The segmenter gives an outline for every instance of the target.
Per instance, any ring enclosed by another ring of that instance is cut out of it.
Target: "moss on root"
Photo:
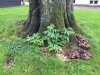
[[[65,28],[64,17],[64,11],[62,10],[62,6],[57,7],[59,6],[55,6],[52,11],[51,16],[51,23],[53,23],[55,25],[56,29],[62,30],[61,29]]]

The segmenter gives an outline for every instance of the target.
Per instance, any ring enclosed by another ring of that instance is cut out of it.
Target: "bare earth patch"
[[[6,54],[6,59],[3,65],[5,68],[11,69],[11,65],[10,65],[12,60],[13,61],[14,61],[14,57],[10,54],[8,54],[7,56]]]

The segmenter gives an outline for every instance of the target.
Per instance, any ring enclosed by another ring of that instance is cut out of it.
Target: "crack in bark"
[[[30,35],[32,35],[32,34],[37,32],[39,30],[40,24],[40,17],[39,12],[40,14],[39,9],[39,5],[37,8],[33,10],[32,15],[30,26],[28,28],[26,32]]]
[[[28,35],[32,35],[32,34],[37,32],[39,30],[40,24],[40,5],[38,1],[39,0],[30,0],[29,3],[29,15],[27,20],[24,26],[24,32],[25,30]]]

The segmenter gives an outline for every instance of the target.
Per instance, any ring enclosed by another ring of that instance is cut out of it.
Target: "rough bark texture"
[[[28,35],[32,35],[32,34],[37,32],[39,30],[40,24],[40,5],[38,1],[39,0],[30,0],[29,3],[29,13],[28,18],[24,26],[24,32],[25,30]]]
[[[25,30],[28,35],[32,35],[34,33],[38,32],[42,35],[43,35],[43,31],[45,31],[47,26],[51,24],[49,23],[53,23],[57,29],[61,30],[62,29],[66,27],[71,27],[73,28],[75,32],[79,32],[80,30],[76,24],[73,13],[73,5],[72,0],[29,0],[29,13],[28,18],[24,26],[24,32]]]

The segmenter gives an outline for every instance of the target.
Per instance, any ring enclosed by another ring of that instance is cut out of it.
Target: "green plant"
[[[63,30],[59,30],[55,29],[55,28],[54,24],[49,24],[51,25],[47,27],[47,31],[44,31],[45,36],[44,37],[40,37],[39,34],[40,33],[35,33],[31,36],[27,36],[26,39],[26,41],[30,42],[32,44],[39,46],[44,46],[44,41],[47,41],[48,46],[48,50],[51,51],[51,50],[58,51],[59,47],[64,45],[68,40],[69,42],[69,36],[72,32],[72,29],[70,28],[64,28]]]
[[[70,34],[74,33],[71,31],[73,31],[72,28],[68,27],[70,28],[64,28],[63,30],[59,31],[59,35],[60,33],[59,38],[60,39],[58,43],[61,47],[62,46],[68,41],[69,41],[69,38]]]
[[[45,36],[44,37],[45,40],[47,40],[48,46],[49,51],[53,50],[58,51],[59,47],[59,46],[63,46],[68,40],[69,42],[69,36],[72,32],[72,29],[70,28],[64,28],[63,30],[59,30],[55,29],[55,28],[54,24],[49,24],[51,25],[47,27],[47,31],[44,31]]]
[[[44,41],[43,40],[39,35],[38,33],[34,33],[32,36],[28,36],[26,37],[26,41],[27,41],[35,45],[42,46],[44,45]]]
[[[20,39],[10,40],[9,40],[3,43],[4,47],[5,45],[8,50],[8,55],[10,53],[15,55],[16,54],[20,55],[25,52],[26,52],[27,48],[25,47],[28,47],[25,43],[24,39],[22,39],[18,38]]]
[[[4,49],[7,50],[8,54],[11,53],[9,54],[18,55],[23,55],[23,53],[25,53],[29,50],[35,54],[39,54],[40,50],[41,49],[37,46],[26,42],[26,39],[23,39],[19,38],[17,39],[6,41],[5,40],[2,44],[7,47]]]

